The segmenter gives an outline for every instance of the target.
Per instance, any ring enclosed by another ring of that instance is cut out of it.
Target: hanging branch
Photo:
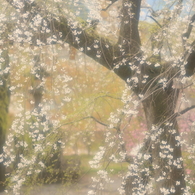
[[[81,121],[87,119],[92,119],[96,122],[104,126],[108,127],[109,125],[102,122],[95,118],[96,117],[90,116],[86,116],[88,117],[84,117],[80,119],[73,121],[68,122],[63,124],[56,128],[58,129],[62,127],[63,126],[73,124]],[[112,128],[116,129],[118,128],[114,127]]]
[[[116,63],[120,63],[121,59],[117,56],[121,56],[121,48],[117,44],[113,44],[109,39],[102,36],[95,32],[94,28],[82,28],[80,24],[71,23],[69,18],[64,15],[56,16],[55,14],[51,13],[45,9],[43,10],[39,4],[35,2],[25,1],[18,3],[13,0],[5,0],[21,13],[21,18],[25,14],[24,22],[26,22],[29,27],[29,21],[33,22],[32,18],[39,16],[43,22],[48,23],[44,29],[49,29],[49,33],[46,33],[42,28],[42,26],[39,26],[36,31],[32,29],[28,29],[33,33],[30,44],[35,45],[40,45],[37,43],[46,44],[56,44],[60,40],[69,44],[73,47],[81,51],[88,56],[103,66],[110,70],[112,70],[122,79],[126,81],[133,74],[129,66],[121,66],[116,69],[115,67]],[[136,51],[131,50],[132,54],[128,50],[128,55],[135,55],[139,49],[140,41],[138,33],[138,16],[137,9],[139,13],[140,6],[137,2],[141,1],[135,0],[135,5],[133,8],[133,13],[136,13],[133,17],[129,16],[132,24],[131,43],[128,42],[128,48],[137,48]],[[123,32],[120,36],[127,35],[128,33]],[[53,40],[52,37],[56,37],[56,40]],[[137,42],[139,46],[134,46]],[[129,26],[127,25],[129,30]]]

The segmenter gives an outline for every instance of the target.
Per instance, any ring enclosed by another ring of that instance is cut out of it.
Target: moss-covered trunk
[[[0,154],[2,154],[5,141],[5,136],[7,128],[7,119],[8,113],[9,99],[10,99],[8,82],[9,78],[9,62],[8,49],[6,44],[3,44],[3,46],[0,46],[0,51],[1,49],[0,56],[0,72],[1,70],[0,79]],[[5,186],[4,187],[5,177],[5,167],[3,164],[3,162],[1,162],[0,165],[0,191],[3,191]]]

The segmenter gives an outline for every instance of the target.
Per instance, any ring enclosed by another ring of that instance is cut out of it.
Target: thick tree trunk
[[[185,185],[183,164],[181,150],[181,146],[179,140],[179,133],[176,118],[174,118],[174,113],[177,101],[178,95],[178,90],[171,89],[167,90],[162,90],[158,93],[150,97],[143,103],[144,109],[146,116],[148,127],[150,129],[151,145],[152,163],[154,171],[155,190],[155,194],[165,194],[162,190],[170,190],[170,194],[180,195],[184,194]]]
[[[174,115],[175,108],[178,96],[178,90],[170,89],[165,90],[159,89],[157,93],[154,94],[149,97],[143,102],[143,106],[146,117],[149,132],[144,145],[141,151],[142,156],[135,160],[135,164],[130,171],[126,186],[126,194],[130,195],[133,194],[144,194],[161,195],[165,194],[178,195],[183,195],[186,186],[184,176],[184,170],[182,158],[178,127],[176,119]],[[149,183],[150,182],[151,187],[150,189],[146,187]]]

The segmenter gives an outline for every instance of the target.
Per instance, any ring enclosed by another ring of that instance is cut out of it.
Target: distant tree
[[[5,0],[18,11],[16,16],[20,18],[17,24],[23,30],[16,41],[38,46],[65,42],[87,55],[101,65],[112,71],[122,79],[133,93],[137,95],[137,101],[126,100],[126,104],[142,104],[146,119],[148,131],[139,155],[133,160],[129,160],[128,156],[125,157],[126,161],[132,163],[126,180],[125,189],[126,194],[169,194],[180,195],[185,194],[186,189],[186,185],[183,161],[182,156],[179,129],[177,123],[177,117],[195,107],[193,106],[181,111],[176,112],[176,107],[179,95],[181,90],[186,87],[186,79],[194,75],[195,62],[194,39],[191,35],[195,20],[195,16],[190,9],[194,5],[192,0],[185,2],[181,0],[177,1],[167,1],[158,13],[151,9],[151,17],[157,27],[150,43],[145,47],[142,45],[138,27],[140,19],[141,0],[122,0],[119,16],[120,23],[119,30],[116,41],[111,40],[104,35],[95,30],[89,21],[84,21],[80,19],[75,15],[66,13],[62,6],[68,2],[60,1],[56,1],[56,8],[49,0],[47,5],[40,1],[22,1]],[[115,128],[120,132],[120,122]],[[134,113],[126,110],[126,114],[132,115]],[[176,80],[180,85],[176,87]],[[75,7],[78,1],[74,1]]]
[[[3,148],[5,141],[6,132],[8,124],[8,109],[10,100],[9,85],[9,51],[8,32],[10,29],[9,25],[4,23],[1,23],[0,37],[1,40],[0,47],[1,54],[0,55],[1,62],[0,69],[1,74],[0,77],[0,154],[4,153],[3,152]],[[3,191],[5,186],[4,187],[5,175],[5,167],[1,161],[0,166],[0,191]]]

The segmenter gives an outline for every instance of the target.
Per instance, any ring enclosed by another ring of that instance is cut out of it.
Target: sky
[[[76,9],[75,11],[79,9],[77,8],[81,8],[80,13],[78,16],[85,20],[88,18],[89,11],[91,11],[90,13],[94,12],[95,13],[97,11],[95,6],[93,5],[95,1],[93,0],[81,0],[83,1],[79,1],[78,6],[78,7],[73,5],[71,6],[73,10]],[[162,5],[162,2],[163,4],[164,0],[145,0],[147,3],[148,4],[152,7],[154,11],[159,10]],[[148,9],[143,9],[143,8],[141,9],[142,13],[140,19],[143,20],[145,20],[147,18],[146,15],[148,13]],[[91,16],[91,18],[95,18],[95,14],[94,16]],[[99,13],[98,11],[97,15]]]
[[[157,0],[147,0],[147,2],[151,5]]]
[[[161,9],[159,8],[163,5],[161,4],[164,4],[164,0],[146,0],[146,2],[152,6],[154,10],[159,9]]]
[[[165,4],[165,1],[163,0],[145,0],[147,4],[149,4],[151,6],[154,11],[160,10],[163,6],[161,5]],[[143,20],[151,20],[146,16],[148,12],[148,9],[146,9],[142,8],[141,11],[140,19]]]

